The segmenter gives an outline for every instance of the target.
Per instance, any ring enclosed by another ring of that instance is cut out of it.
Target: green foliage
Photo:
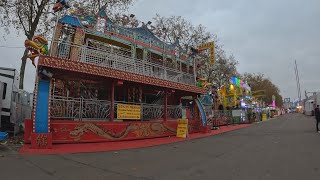
[[[283,104],[282,96],[280,95],[280,91],[278,87],[275,84],[274,85],[270,79],[265,77],[264,74],[258,73],[260,74],[249,73],[245,73],[242,78],[250,84],[251,86],[252,91],[257,91],[264,90],[264,95],[266,95],[262,98],[267,104],[271,104],[272,102],[272,97],[274,94],[276,101],[276,105],[278,106],[282,106]]]

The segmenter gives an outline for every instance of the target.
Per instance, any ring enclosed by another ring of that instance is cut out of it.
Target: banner
[[[188,119],[178,119],[177,122],[178,123],[177,130],[177,135],[175,135],[179,138],[186,138],[188,134]]]
[[[141,118],[141,106],[137,105],[121,104],[117,104],[117,119],[123,119],[136,120],[140,120]]]

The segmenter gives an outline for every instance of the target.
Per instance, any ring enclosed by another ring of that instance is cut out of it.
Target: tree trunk
[[[25,49],[24,54],[21,59],[22,63],[21,61],[20,74],[20,78],[19,89],[23,89],[24,87],[24,79],[26,64],[28,51],[29,50]]]

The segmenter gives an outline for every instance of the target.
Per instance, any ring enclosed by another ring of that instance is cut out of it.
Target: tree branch
[[[26,36],[28,37],[30,33],[29,30],[28,32],[23,22],[20,14],[19,13],[18,11],[17,13],[18,19],[23,29]]]

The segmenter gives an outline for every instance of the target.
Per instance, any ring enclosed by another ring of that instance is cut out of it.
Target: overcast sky
[[[218,35],[220,40],[228,54],[233,54],[240,63],[238,68],[240,73],[249,72],[257,73],[260,72],[271,78],[274,83],[279,86],[283,97],[297,98],[297,93],[294,72],[294,60],[296,59],[299,67],[302,92],[306,91],[320,90],[319,70],[320,66],[320,1],[316,0],[206,0],[138,0],[136,4],[129,10],[139,18],[144,21],[152,20],[152,17],[157,13],[164,16],[179,15],[190,21],[195,25],[202,24],[208,28],[208,30]],[[0,66],[11,67],[19,69],[20,63],[20,58],[24,49],[9,49],[0,47]],[[27,67],[26,79],[25,86],[28,91],[32,91],[34,83],[34,76],[35,70],[29,61]],[[23,46],[24,37],[20,38],[13,34],[8,37],[6,41],[0,40],[0,45],[15,46]]]

